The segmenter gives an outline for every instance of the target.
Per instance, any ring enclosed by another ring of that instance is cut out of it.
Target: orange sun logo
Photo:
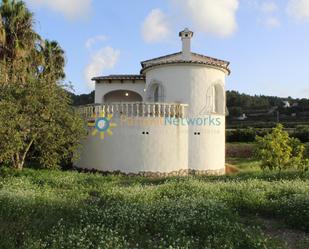
[[[117,126],[116,123],[114,123],[111,121],[113,116],[112,114],[108,114],[107,117],[103,114],[105,113],[101,113],[98,118],[94,114],[95,122],[89,122],[88,125],[90,127],[94,127],[94,130],[92,131],[92,135],[95,136],[98,134],[100,134],[100,139],[104,139],[105,137],[105,133],[106,133],[111,136],[113,133],[111,129]]]

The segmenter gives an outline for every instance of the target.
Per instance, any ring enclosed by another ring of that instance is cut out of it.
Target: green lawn
[[[140,177],[106,176],[95,174],[27,169],[22,172],[0,169],[0,248],[103,248],[207,248],[211,249],[234,248],[242,249],[261,248],[292,248],[284,246],[282,239],[272,235],[259,220],[272,218],[283,229],[291,229],[296,233],[305,233],[309,231],[309,174],[300,174],[296,172],[275,173],[247,172],[232,176],[210,177],[191,177],[160,179],[148,179]],[[295,240],[295,248],[302,248],[308,242],[305,238]]]

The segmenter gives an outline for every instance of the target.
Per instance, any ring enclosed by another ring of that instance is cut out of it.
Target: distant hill
[[[284,98],[274,96],[256,95],[253,96],[237,92],[238,91],[226,91],[227,99],[227,106],[229,109],[230,115],[235,116],[243,114],[241,113],[261,112],[265,111],[267,112],[274,107],[278,107],[280,109],[284,108],[286,103],[288,102],[289,107],[296,111],[304,111],[309,110],[309,99],[294,99],[290,97]]]
[[[246,94],[242,94],[236,91],[227,91],[227,105],[229,113],[227,120],[227,126],[231,128],[238,127],[272,127],[277,122],[285,123],[289,127],[294,127],[300,124],[309,124],[309,99],[297,99],[289,97],[288,98],[284,98],[273,96],[256,95],[252,96]]]
[[[75,106],[85,105],[89,104],[93,104],[94,102],[94,91],[90,92],[92,93],[86,94],[77,95],[71,92],[69,92],[69,94],[71,97],[72,101],[72,105]]]

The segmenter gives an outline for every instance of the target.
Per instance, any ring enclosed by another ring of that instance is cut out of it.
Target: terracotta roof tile
[[[230,63],[228,61],[222,60],[207,56],[196,53],[191,53],[191,60],[183,60],[181,57],[182,52],[177,52],[179,53],[175,53],[145,61],[141,62],[142,68],[141,72],[142,74],[144,70],[149,68],[153,66],[169,64],[178,63],[191,63],[208,65],[221,68],[229,73],[230,73],[230,69],[228,67]]]
[[[145,80],[145,76],[143,75],[124,74],[122,75],[115,75],[101,76],[92,78],[92,80],[96,81],[103,80]]]

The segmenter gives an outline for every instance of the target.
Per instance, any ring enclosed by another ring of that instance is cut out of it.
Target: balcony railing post
[[[124,115],[128,115],[128,104],[127,103],[123,104],[125,105],[125,108]]]
[[[115,115],[126,115],[132,117],[168,117],[185,118],[187,114],[187,105],[183,104],[169,103],[154,103],[132,102],[123,102],[121,103],[114,103],[98,105],[87,106],[78,108],[77,112],[86,119],[91,119],[98,116],[111,114]]]
[[[150,108],[150,104],[147,104],[147,115],[149,118],[151,113]]]
[[[134,117],[134,103],[131,103],[131,116]]]
[[[139,103],[135,103],[136,111],[136,116],[139,117]]]
[[[179,107],[181,108],[181,112],[180,117],[183,118],[184,118],[184,106],[182,105]]]
[[[156,116],[155,109],[156,104],[152,104],[152,116],[155,117]]]

